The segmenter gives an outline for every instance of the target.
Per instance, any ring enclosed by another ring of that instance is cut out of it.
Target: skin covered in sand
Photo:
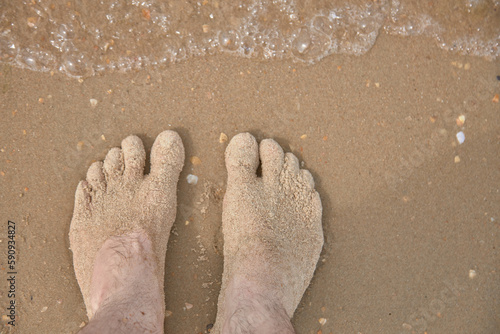
[[[164,262],[169,233],[175,217],[177,180],[184,160],[184,151],[181,140],[175,132],[165,131],[159,135],[152,149],[151,174],[143,176],[145,153],[141,140],[133,135],[122,141],[122,149],[111,149],[103,163],[97,162],[89,168],[86,181],[80,182],[76,194],[75,210],[70,230],[70,241],[74,256],[74,268],[83,294],[90,322],[80,333],[120,332],[135,333],[162,333],[165,307],[163,290]],[[224,272],[214,333],[294,333],[290,320],[312,277],[323,245],[321,220],[322,206],[311,175],[307,170],[300,170],[297,158],[291,153],[285,154],[276,142],[269,139],[262,141],[259,147],[254,137],[247,133],[234,136],[226,151],[226,165],[228,172],[228,187],[224,200],[223,216],[224,250]],[[259,162],[259,150],[262,164],[262,178],[257,177],[256,172]]]
[[[134,303],[146,302],[152,305],[146,315],[160,321],[153,332],[163,332],[163,314],[152,314],[164,311],[164,294],[163,290],[165,253],[170,232],[176,213],[176,201],[177,183],[184,161],[184,148],[178,133],[171,131],[163,131],[156,139],[151,151],[151,173],[144,176],[145,152],[142,141],[137,136],[130,136],[123,140],[120,148],[111,149],[103,162],[95,162],[89,168],[86,180],[79,183],[75,196],[75,207],[70,229],[70,242],[76,276],[83,295],[89,319],[93,319],[96,311],[102,306],[103,302],[110,304],[128,302],[113,300],[112,296],[128,289],[132,289],[137,292],[131,296]],[[153,286],[143,287],[144,280],[151,282]],[[136,313],[142,310],[135,308]]]
[[[262,141],[259,146],[253,136],[247,133],[234,136],[226,150],[226,166],[228,173],[228,184],[223,206],[224,268],[221,291],[219,298],[217,317],[212,333],[294,333],[289,321],[312,278],[324,242],[321,219],[322,207],[320,198],[314,187],[314,181],[308,170],[300,169],[298,159],[291,153],[284,154],[282,149],[274,140],[268,139]],[[257,177],[256,171],[259,164],[259,153],[262,166],[262,177]]]

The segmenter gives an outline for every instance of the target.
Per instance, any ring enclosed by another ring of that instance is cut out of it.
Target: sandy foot
[[[228,175],[228,183],[223,206],[224,268],[221,291],[219,298],[217,318],[212,333],[237,333],[236,322],[230,319],[238,313],[242,313],[241,304],[246,299],[261,299],[255,304],[250,305],[251,309],[260,308],[266,311],[261,314],[248,316],[246,326],[254,326],[258,333],[275,332],[280,324],[274,324],[270,327],[259,327],[259,322],[266,322],[267,313],[277,313],[270,316],[282,313],[288,323],[312,278],[323,244],[323,235],[321,221],[322,209],[320,197],[314,188],[314,181],[309,171],[300,169],[298,159],[291,153],[284,153],[281,147],[273,140],[267,139],[262,141],[259,146],[253,136],[247,133],[234,136],[226,150],[226,164]],[[257,177],[256,173],[259,163],[259,153],[262,166],[262,177]]]
[[[177,183],[184,161],[184,148],[178,134],[172,131],[165,131],[158,135],[152,148],[151,159],[151,173],[144,176],[145,152],[142,141],[137,136],[130,136],[123,140],[120,148],[111,149],[103,162],[96,162],[91,165],[87,173],[86,181],[80,181],[76,191],[74,212],[70,228],[70,243],[76,276],[83,295],[89,319],[91,319],[96,311],[109,294],[121,284],[119,280],[104,288],[103,282],[96,279],[99,275],[95,273],[92,280],[93,272],[110,268],[106,261],[114,261],[112,257],[102,255],[107,251],[103,245],[106,241],[109,248],[125,246],[140,265],[149,266],[139,256],[145,257],[149,254],[155,264],[148,267],[154,268],[156,279],[160,287],[161,301],[164,310],[163,284],[165,255],[170,231],[175,218]],[[121,276],[115,270],[112,275]],[[125,251],[117,248],[120,255]],[[100,256],[96,257],[101,248]]]

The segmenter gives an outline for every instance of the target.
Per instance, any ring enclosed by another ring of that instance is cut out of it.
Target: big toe
[[[175,131],[167,130],[158,135],[153,145],[151,153],[151,175],[155,178],[161,180],[170,179],[172,175],[178,176],[183,167],[185,156],[184,146],[180,137]]]
[[[233,137],[225,151],[226,166],[228,173],[228,178],[233,179],[239,179],[250,180],[256,178],[256,171],[259,164],[259,160],[258,145],[256,140],[250,133],[242,133]]]

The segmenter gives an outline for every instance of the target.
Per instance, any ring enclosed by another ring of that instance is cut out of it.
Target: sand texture
[[[186,156],[178,185],[176,218],[171,232],[165,264],[166,333],[203,333],[215,321],[223,268],[222,206],[227,183],[224,153],[230,139],[240,132],[250,132],[258,142],[270,137],[298,158],[300,168],[310,170],[321,198],[324,245],[312,282],[299,304],[292,321],[298,334],[334,333],[463,333],[500,333],[498,248],[500,243],[500,102],[499,63],[475,57],[467,57],[440,50],[427,38],[398,38],[381,34],[372,50],[362,56],[332,55],[311,66],[289,61],[255,61],[223,55],[188,60],[161,70],[139,70],[126,74],[112,73],[79,81],[59,74],[33,72],[4,65],[0,68],[0,210],[4,224],[0,232],[2,282],[6,272],[7,219],[17,223],[18,273],[17,281],[18,327],[10,332],[3,317],[1,333],[75,333],[88,318],[73,266],[69,235],[76,186],[94,162],[103,161],[108,151],[132,133],[142,140],[148,157],[156,135],[165,130],[175,130],[183,140]],[[5,283],[0,291],[3,316],[8,300]],[[188,174],[198,176],[197,184],[187,182]],[[465,139],[461,145],[456,137],[461,131]],[[146,161],[145,174],[153,168]]]

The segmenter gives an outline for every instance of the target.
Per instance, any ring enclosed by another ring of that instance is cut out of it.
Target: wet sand
[[[461,333],[498,333],[500,329],[500,302],[498,248],[500,241],[500,103],[492,101],[500,92],[499,63],[443,52],[429,39],[380,36],[373,49],[361,57],[333,55],[312,66],[286,61],[250,61],[223,55],[189,60],[160,71],[156,70],[91,77],[80,82],[60,74],[38,73],[2,65],[1,72],[0,206],[5,225],[0,232],[2,281],[6,278],[7,219],[17,222],[18,273],[16,299],[18,314],[16,330],[9,329],[2,318],[2,333],[75,333],[87,319],[83,301],[73,271],[68,235],[76,186],[92,162],[103,159],[109,148],[116,146],[129,134],[138,134],[149,151],[156,135],[166,129],[178,130],[186,148],[186,163],[179,182],[178,213],[166,255],[166,333],[206,333],[206,326],[214,322],[222,269],[221,208],[226,179],[223,156],[227,142],[219,143],[221,131],[230,137],[247,130],[260,139],[271,137],[297,156],[312,173],[323,202],[325,244],[316,274],[292,320],[297,333]],[[0,293],[3,316],[8,301],[5,283]],[[199,177],[197,185],[186,183],[188,173]],[[462,130],[466,141],[459,146],[455,135]],[[455,119],[465,114],[465,123],[460,127]],[[202,163],[192,164],[192,156],[197,156]],[[97,105],[91,107],[90,99],[97,99]]]

